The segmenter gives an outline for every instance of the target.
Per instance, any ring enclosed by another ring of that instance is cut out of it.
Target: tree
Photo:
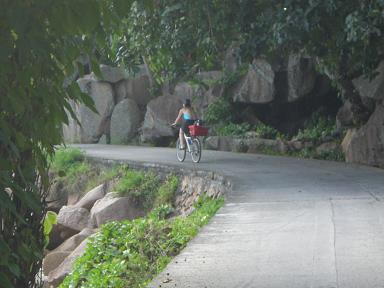
[[[384,29],[384,19],[382,15],[384,7],[384,1],[378,0],[359,1],[355,0],[346,2],[339,0],[313,0],[309,1],[293,0],[277,1],[273,6],[273,21],[269,23],[272,39],[270,46],[289,53],[303,53],[316,59],[320,70],[331,78],[342,93],[343,97],[352,103],[356,124],[364,123],[372,112],[363,104],[360,96],[353,86],[352,80],[360,76],[371,77],[384,55],[384,40],[382,36]]]
[[[117,14],[128,10],[132,1],[107,1],[97,0],[77,1],[73,0],[52,2],[48,0],[12,1],[3,0],[0,12],[0,144],[0,280],[2,287],[31,287],[40,286],[36,276],[41,266],[44,245],[43,222],[45,215],[45,196],[49,184],[47,174],[48,163],[46,159],[54,153],[54,145],[62,143],[61,125],[68,122],[67,113],[73,113],[69,101],[84,103],[92,108],[93,104],[89,97],[80,93],[78,87],[68,81],[76,71],[81,74],[81,66],[74,61],[81,55],[90,55],[96,71],[98,66],[92,52],[97,45],[103,45],[106,33],[115,27],[120,22]]]

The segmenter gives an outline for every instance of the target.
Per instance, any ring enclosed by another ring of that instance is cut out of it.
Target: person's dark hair
[[[191,107],[191,103],[190,99],[186,99],[184,105],[185,107],[190,108]]]

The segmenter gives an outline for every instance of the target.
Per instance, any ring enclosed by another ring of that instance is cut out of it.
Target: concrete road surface
[[[185,163],[177,163],[174,149],[102,145],[78,145],[91,156],[103,158],[162,164],[190,169],[213,171],[228,176],[233,185],[233,190],[227,196],[226,203],[212,219],[188,245],[153,282],[149,287],[238,288],[254,287],[259,288],[299,288],[303,287],[332,288],[384,288],[384,170],[368,167],[331,162],[311,160],[300,160],[292,158],[204,151],[201,163],[193,164],[188,156]]]

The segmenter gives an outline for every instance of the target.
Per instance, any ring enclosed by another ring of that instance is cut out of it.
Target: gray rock
[[[287,145],[282,141],[280,140],[265,139],[259,138],[253,138],[251,139],[247,139],[246,145],[247,143],[248,148],[247,152],[250,153],[264,153],[266,149],[267,150],[271,152],[281,153],[285,153],[288,149]]]
[[[60,210],[62,206],[66,205],[68,200],[68,191],[62,181],[56,181],[51,185],[47,196],[46,199],[48,210],[55,211],[56,213]]]
[[[206,139],[204,144],[206,149],[225,151],[241,152],[254,153],[263,153],[266,149],[278,153],[284,153],[288,150],[288,146],[284,142],[280,140],[276,140],[257,138],[240,138],[228,136],[211,136]]]
[[[111,120],[111,127],[110,131],[112,144],[127,144],[132,137],[136,135],[141,121],[141,114],[139,109],[137,105],[133,100],[129,99],[125,99],[117,104],[113,112]]]
[[[60,211],[57,217],[57,223],[61,225],[77,231],[81,231],[82,230],[88,226],[89,218],[89,212],[88,210],[84,208],[80,208],[72,206],[63,206],[60,210]]]
[[[183,215],[187,215],[191,213],[194,209],[194,204],[198,199],[202,192],[211,197],[214,198],[224,195],[228,192],[228,185],[227,187],[222,179],[218,178],[213,175],[207,174],[204,178],[196,175],[192,174],[190,175],[184,175],[181,179],[179,188],[175,198],[176,208],[179,213]]]
[[[205,111],[215,100],[223,94],[224,86],[217,81],[223,76],[222,71],[207,71],[205,72],[200,72],[195,76],[204,83],[204,85],[185,83],[187,82],[181,82],[176,84],[173,94],[180,97],[184,99],[192,99],[193,107],[196,111],[198,118],[202,118]]]
[[[78,231],[65,226],[60,224],[54,224],[51,232],[49,236],[49,243],[47,248],[51,250],[52,250],[56,248],[66,240],[72,236],[78,233]]]
[[[140,217],[144,216],[146,214],[142,210],[137,208],[128,197],[114,197],[116,196],[113,192],[112,194],[108,193],[105,197],[101,199],[96,202],[91,210],[91,215],[92,223],[93,227],[99,227],[103,224],[112,221],[119,221],[127,219],[130,220]]]
[[[376,100],[380,100],[384,99],[384,61],[382,61],[379,65],[376,71],[377,71],[378,75],[377,75],[371,80],[366,78],[362,76],[358,78],[353,80],[353,83],[356,88],[361,96],[364,97],[371,98]]]
[[[354,138],[355,133],[356,135],[357,129],[355,128],[350,128],[352,129],[348,129],[341,144],[341,147],[344,154],[347,154],[347,150],[351,142],[352,138]],[[348,162],[348,159],[345,160]]]
[[[114,107],[114,99],[113,90],[111,84],[87,78],[79,78],[77,82],[81,90],[92,98],[95,104],[95,107],[99,114],[95,113],[84,105],[80,105],[76,111],[77,117],[81,124],[80,132],[81,136],[80,138],[81,143],[97,143],[100,138],[103,134],[108,134],[109,121]]]
[[[196,74],[196,78],[200,80],[200,81],[211,82],[209,81],[215,82],[213,81],[218,81],[224,76],[222,71],[214,70],[212,71],[202,71]]]
[[[177,116],[179,111],[182,107],[183,102],[186,98],[185,96],[169,95],[165,95],[156,98],[148,103],[144,121],[143,125],[141,129],[142,133],[141,137],[142,141],[153,141],[158,139],[162,137],[173,137],[174,132],[170,126],[171,123],[173,123]]]
[[[325,142],[327,143],[323,143],[316,148],[316,153],[319,154],[330,152],[334,151],[339,149],[339,144],[338,144],[334,142]]]
[[[106,190],[106,184],[102,184],[87,192],[75,205],[74,203],[74,207],[80,208],[84,208],[88,210],[90,210],[96,201],[104,197],[107,191]]]
[[[219,137],[217,136],[208,136],[204,141],[204,148],[210,150],[218,150],[219,148]]]
[[[266,103],[271,102],[274,98],[275,93],[274,82],[275,74],[270,64],[266,60],[262,59],[255,59],[250,67],[248,72],[234,89],[233,98],[234,102],[249,103]]]
[[[65,142],[68,143],[81,143],[81,127],[77,122],[70,114],[67,110],[68,124],[63,124],[63,137]],[[73,101],[69,101],[69,103],[75,115],[79,116],[80,114],[79,105],[77,104]]]
[[[289,141],[285,144],[287,144],[289,150],[292,151],[299,151],[304,148],[304,143],[300,141],[296,140],[291,140],[293,141]]]
[[[152,98],[150,91],[150,84],[149,77],[146,75],[140,74],[133,78],[126,79],[117,83],[115,87],[116,87],[116,93],[117,103],[127,98],[131,99],[135,101],[139,107],[145,107],[149,102]]]
[[[105,81],[112,83],[116,83],[124,79],[127,79],[129,75],[125,68],[121,67],[113,67],[106,65],[101,64],[100,66],[100,70],[102,75],[102,79]]]
[[[346,160],[348,162],[365,164],[373,166],[384,167],[384,106],[379,103],[367,123],[351,135],[347,135],[350,137],[349,143],[345,140]]]
[[[72,270],[73,266],[75,260],[82,255],[85,251],[88,240],[88,238],[87,238],[71,253],[64,260],[58,267],[49,273],[48,277],[48,281],[49,285],[53,285],[54,287],[58,287],[59,285],[64,279]]]
[[[43,270],[43,274],[47,276],[48,274],[59,266],[70,253],[71,252],[59,251],[53,251],[44,257],[42,265]]]
[[[349,127],[353,125],[353,120],[354,118],[352,110],[352,104],[347,100],[339,110],[336,116],[337,126],[340,127]]]
[[[239,60],[240,50],[238,46],[239,45],[231,45],[227,50],[225,53],[224,58],[224,70],[230,73],[232,73],[236,72],[239,66]]]
[[[312,59],[307,57],[303,57],[295,54],[296,55],[290,55],[288,59],[287,73],[288,87],[288,101],[291,102],[295,101],[310,93],[313,89],[315,84],[316,78],[316,73]]]
[[[85,228],[81,231],[81,232],[69,238],[54,250],[53,252],[67,252],[69,253],[75,250],[80,244],[83,240],[97,232],[97,229]]]

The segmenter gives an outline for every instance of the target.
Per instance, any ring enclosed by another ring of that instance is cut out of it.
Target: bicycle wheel
[[[181,162],[183,162],[185,158],[186,154],[186,149],[184,148],[185,149],[180,149],[180,139],[177,139],[176,146],[176,153],[177,159]]]
[[[201,144],[199,139],[198,138],[194,138],[191,147],[191,156],[192,160],[194,163],[198,163],[200,161],[201,157]]]

